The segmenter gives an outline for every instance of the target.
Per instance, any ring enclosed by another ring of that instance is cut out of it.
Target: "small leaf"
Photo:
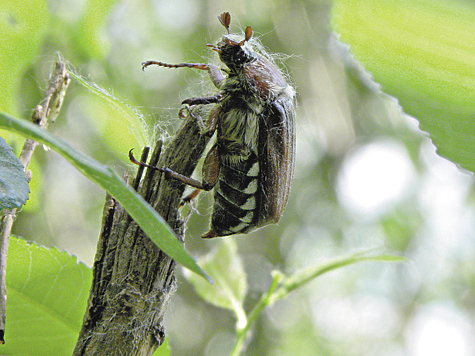
[[[10,238],[8,254],[6,279],[8,298],[6,313],[6,322],[5,345],[0,346],[0,354],[5,355],[15,355],[30,356],[71,355],[81,326],[92,279],[92,271],[82,263],[78,263],[77,258],[54,248],[44,248],[17,238]]]
[[[247,290],[247,286],[246,275],[240,258],[237,252],[236,242],[232,239],[222,239],[219,244],[218,248],[214,250],[206,256],[200,260],[200,264],[209,274],[213,278],[214,284],[212,285],[194,275],[185,272],[186,279],[194,286],[197,293],[205,300],[213,305],[234,311],[238,318],[238,322],[245,319],[244,312],[242,306]]]
[[[46,130],[40,128],[28,121],[13,118],[0,112],[0,127],[18,133],[48,146],[60,154],[78,169],[84,175],[110,193],[120,203],[154,243],[169,256],[177,262],[206,278],[209,278],[186,251],[172,230],[158,213],[138,194],[129,186],[109,167],[101,164],[90,157],[75,149],[66,142],[54,136]]]
[[[26,200],[28,199],[29,189],[28,182],[24,171],[24,167],[17,157],[13,154],[12,149],[8,145],[3,138],[0,137],[0,209],[6,208],[10,209],[14,208],[18,208],[25,204]]]

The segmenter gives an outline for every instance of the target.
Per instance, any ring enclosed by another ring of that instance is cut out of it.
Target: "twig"
[[[41,127],[46,128],[49,121],[54,122],[60,110],[67,87],[69,83],[69,75],[65,67],[65,63],[60,59],[55,63],[55,67],[50,76],[49,86],[41,103],[37,106],[32,115],[32,121]],[[4,344],[5,325],[6,321],[6,263],[9,238],[17,210],[18,209],[9,209],[3,211],[2,218],[0,225],[0,316],[0,343]],[[28,166],[37,143],[27,138],[19,157],[20,162],[23,164],[25,172],[28,174]]]

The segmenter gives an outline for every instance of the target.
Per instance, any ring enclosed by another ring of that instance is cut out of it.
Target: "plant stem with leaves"
[[[246,324],[241,327],[237,322],[236,331],[236,340],[230,356],[240,356],[244,348],[248,332],[264,308],[273,304],[283,298],[296,289],[301,287],[312,281],[316,278],[326,273],[342,267],[361,262],[401,262],[406,261],[405,258],[398,256],[382,255],[372,256],[367,254],[376,249],[368,249],[340,257],[334,258],[296,272],[294,274],[287,277],[278,271],[273,271],[272,274],[273,279],[269,288],[252,310],[247,318]]]

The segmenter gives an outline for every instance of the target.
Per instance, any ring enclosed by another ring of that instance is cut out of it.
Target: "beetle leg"
[[[151,65],[156,65],[169,68],[183,68],[183,67],[203,70],[207,70],[214,85],[219,88],[219,83],[225,79],[220,69],[216,66],[212,64],[192,63],[169,64],[161,62],[155,61],[147,61],[142,63],[142,70]]]
[[[203,183],[197,180],[183,175],[174,171],[167,167],[163,168],[152,166],[144,162],[137,161],[132,153],[133,148],[129,152],[129,159],[135,164],[165,173],[165,177],[168,179],[172,178],[186,184],[201,190],[209,191],[215,186],[218,180],[219,170],[219,157],[217,149],[217,145],[214,145],[206,156],[203,166]],[[191,199],[197,195],[197,193],[192,193]]]
[[[219,157],[217,147],[215,144],[208,153],[203,164],[202,174],[203,176],[203,183],[201,184],[201,188],[196,189],[182,199],[182,201],[179,206],[180,207],[189,202],[193,199],[203,190],[207,191],[211,190],[215,186],[218,181],[219,171]]]
[[[212,188],[207,189],[208,187],[204,184],[197,180],[183,175],[174,171],[167,167],[163,168],[160,168],[156,167],[158,170],[165,173],[165,177],[168,179],[172,178],[181,182],[201,190],[207,190],[205,191],[212,189]]]
[[[210,136],[211,137],[214,133],[217,127],[219,114],[219,106],[217,106],[211,110],[208,117],[207,124],[207,128],[206,134]]]
[[[209,70],[209,68],[207,68],[211,65],[199,63],[188,63],[172,64],[156,61],[150,60],[152,61],[147,61],[142,63],[142,68],[143,70],[147,67],[151,65],[156,65],[165,67],[170,68],[179,68],[183,67],[199,69],[204,70]]]
[[[191,111],[189,105],[185,104],[184,108],[180,109],[179,113],[179,117],[183,119],[187,116],[184,113],[185,109],[187,111],[188,115],[196,120],[198,125],[200,129],[201,134],[209,137],[213,136],[217,126],[219,111],[219,107],[216,107],[211,110],[208,116],[207,122],[205,123],[200,115],[197,115]]]
[[[220,163],[217,143],[211,149],[208,154],[203,165],[203,180],[207,179],[214,187],[218,181],[220,167]],[[202,238],[213,238],[219,235],[211,228],[209,232],[202,236]]]
[[[203,178],[203,184],[207,189],[204,190],[210,190],[217,184],[219,175],[220,167],[220,161],[218,151],[218,146],[216,143],[210,150],[207,155],[203,164],[202,172]]]
[[[207,97],[196,97],[187,99],[182,101],[182,104],[186,104],[190,106],[199,105],[203,105],[215,103],[219,103],[222,99],[222,95],[220,94],[216,94],[218,95]]]
[[[182,201],[179,206],[183,206],[185,203],[189,203],[193,199],[199,194],[201,190],[211,190],[216,184],[218,180],[219,172],[219,157],[217,147],[215,144],[210,150],[207,155],[204,162],[202,171],[203,179],[202,188],[197,189],[193,191],[188,195],[182,199]]]
[[[191,202],[191,200],[195,198],[201,191],[200,189],[194,189],[190,194],[183,198],[179,205],[179,207],[181,207],[186,204]]]
[[[211,81],[212,81],[215,86],[219,89],[220,89],[220,83],[225,79],[223,74],[222,72],[217,66],[213,65],[209,65],[209,69],[208,69]]]
[[[204,122],[200,114],[196,115],[190,110],[190,109],[189,105],[185,104],[185,105],[179,112],[179,117],[182,119],[186,118],[186,114],[184,114],[184,111],[187,111],[187,114],[197,122],[199,128],[202,135],[206,135],[208,131]],[[212,135],[213,134],[209,135],[211,137]]]
[[[129,150],[129,158],[131,162],[140,166],[156,170],[165,174],[166,179],[172,178],[186,184],[201,190],[208,190],[212,189],[212,187],[208,189],[206,184],[203,184],[197,180],[183,175],[174,171],[167,167],[163,168],[158,167],[150,165],[144,162],[139,161],[134,157],[132,153],[133,149]]]

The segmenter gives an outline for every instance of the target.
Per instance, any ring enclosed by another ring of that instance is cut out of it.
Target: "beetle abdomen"
[[[257,156],[252,152],[244,161],[229,160],[227,164],[225,158],[220,168],[219,180],[214,193],[214,205],[211,226],[212,230],[220,236],[222,236],[244,232],[254,228],[257,222],[260,205],[259,199],[261,191],[259,162]]]

